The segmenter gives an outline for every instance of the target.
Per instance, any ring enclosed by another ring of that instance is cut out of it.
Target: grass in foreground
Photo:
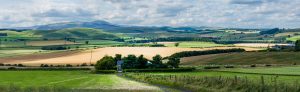
[[[256,74],[243,74],[237,73],[217,72],[191,72],[187,73],[131,73],[124,75],[126,76],[133,79],[146,82],[163,85],[182,88],[193,91],[200,92],[233,92],[231,91],[238,92],[296,92],[300,90],[300,85],[297,81],[296,83],[295,80],[299,80],[299,76],[280,76],[264,75],[264,76]]]
[[[271,67],[267,68],[263,67],[253,68],[241,68],[227,69],[221,70],[224,71],[238,72],[245,73],[252,73],[267,74],[272,74],[277,75],[275,74],[286,75],[299,75],[300,77],[300,67],[298,66],[292,66],[290,67]]]
[[[153,86],[143,83],[133,81],[122,78],[115,75],[91,74],[87,71],[0,71],[0,88],[4,89],[8,87],[13,87],[17,89],[24,89],[33,88],[37,89],[42,88],[50,89],[54,87],[54,89],[61,89],[59,88],[68,89],[72,89],[99,90],[114,91],[114,90],[118,91],[119,90],[146,91],[160,91],[162,90],[157,87]]]

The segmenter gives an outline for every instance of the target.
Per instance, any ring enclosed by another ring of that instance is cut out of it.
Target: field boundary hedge
[[[173,69],[125,69],[124,72],[188,72],[196,70],[195,68],[177,68]]]
[[[186,51],[175,53],[168,57],[173,57],[180,58],[185,57],[196,56],[201,55],[216,54],[224,53],[239,52],[244,52],[247,50],[240,48],[235,48],[231,49],[215,49],[211,50],[199,51]]]
[[[49,71],[62,70],[68,71],[71,70],[91,70],[91,68],[78,68],[64,67],[33,67],[35,68],[31,67],[33,68],[27,67],[21,67],[23,68],[17,67],[10,67],[6,68],[0,68],[0,70],[4,71],[8,70],[9,71],[14,70],[18,71],[18,70],[22,71],[20,70],[45,70]]]

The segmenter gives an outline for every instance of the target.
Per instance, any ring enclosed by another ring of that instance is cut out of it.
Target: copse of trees
[[[129,55],[125,57],[123,57],[123,59],[121,54],[116,54],[115,57],[107,56],[104,57],[98,61],[97,62],[95,66],[95,69],[98,70],[111,70],[116,69],[117,61],[121,60],[123,61],[122,68],[125,69],[138,69],[155,68],[168,68],[168,66],[173,68],[177,68],[179,67],[180,59],[175,57],[169,58],[167,63],[163,63],[163,57],[159,56],[161,55],[156,55],[150,60],[146,59],[143,55],[138,56],[138,57],[134,55]]]
[[[295,43],[295,51],[300,51],[300,40],[297,40]]]
[[[115,60],[113,57],[109,56],[104,56],[103,58],[98,61],[97,62],[95,65],[95,69],[98,70],[109,70],[114,69],[116,65]]]
[[[225,53],[236,52],[243,52],[246,50],[244,49],[239,48],[235,48],[233,49],[216,49],[212,50],[200,51],[185,51],[176,53],[171,55],[170,57],[177,58],[187,57],[194,56],[202,55],[213,54]]]

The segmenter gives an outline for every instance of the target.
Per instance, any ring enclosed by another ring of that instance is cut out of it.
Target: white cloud
[[[117,24],[134,25],[157,26],[209,26],[232,27],[243,27],[250,28],[263,27],[261,28],[270,27],[287,27],[291,28],[300,27],[300,1],[296,0],[8,0],[0,0],[0,27],[8,27],[27,26],[70,21],[82,21],[105,20]]]

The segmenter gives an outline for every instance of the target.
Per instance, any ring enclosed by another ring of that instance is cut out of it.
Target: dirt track
[[[53,53],[43,54],[39,54],[27,55],[18,57],[8,58],[4,58],[0,59],[0,62],[6,63],[10,63],[14,64],[21,63],[26,65],[30,65],[51,64],[76,64],[89,63],[91,58],[91,50],[87,50],[83,51],[70,51]],[[226,47],[206,48],[186,48],[166,47],[108,47],[104,48],[94,49],[92,51],[92,63],[94,63],[101,58],[106,55],[114,56],[116,54],[121,54],[124,56],[130,54],[140,55],[142,54],[147,58],[151,59],[154,55],[159,54],[164,57],[172,54],[177,52],[186,51],[202,50],[217,49],[218,49],[239,48],[237,47]],[[255,50],[259,49],[249,48],[244,48],[249,51]]]

